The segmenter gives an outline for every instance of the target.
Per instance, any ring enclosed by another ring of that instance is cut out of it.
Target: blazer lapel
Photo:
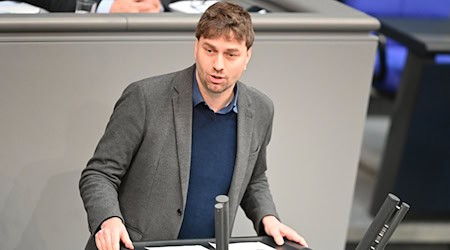
[[[238,199],[240,195],[243,180],[248,167],[248,158],[250,153],[250,149],[252,138],[252,132],[254,128],[254,110],[251,106],[251,101],[247,93],[244,85],[238,82],[239,86],[238,102],[237,135],[237,147],[235,167],[233,176],[229,192],[229,196],[231,200],[232,204],[238,205]]]
[[[192,94],[193,72],[194,67],[193,66],[185,70],[179,72],[174,78],[174,92],[172,100],[173,106],[175,126],[175,134],[176,138],[178,162],[179,166],[182,198],[183,200],[183,205],[186,204],[188,186],[189,182],[191,154],[192,123]]]

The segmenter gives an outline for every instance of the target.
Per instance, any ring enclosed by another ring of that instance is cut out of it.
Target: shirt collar
[[[234,91],[234,95],[232,100],[228,105],[217,112],[215,113],[222,114],[226,114],[232,111],[236,113],[238,113],[237,101],[238,97],[238,85],[236,84],[233,90]],[[202,96],[198,87],[198,83],[196,77],[196,72],[194,69],[193,84],[193,103],[194,107],[201,103],[204,103],[204,105],[207,105]]]

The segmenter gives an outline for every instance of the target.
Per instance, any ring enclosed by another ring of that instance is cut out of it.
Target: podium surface
[[[200,245],[208,249],[215,249],[209,244],[215,242],[215,239],[196,239],[194,240],[176,240],[162,241],[140,242],[133,242],[135,250],[146,250],[146,247],[176,246]],[[262,237],[236,237],[230,239],[230,244],[234,243],[249,242],[260,242],[265,244],[278,250],[296,250],[300,249],[305,250],[311,250],[310,248],[304,247],[296,243],[286,240],[284,246],[277,246],[271,237],[266,236]],[[124,250],[127,248],[123,248],[120,250]]]

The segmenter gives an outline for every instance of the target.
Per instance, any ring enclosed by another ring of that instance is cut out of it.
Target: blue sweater
[[[214,219],[214,212],[215,196],[223,194],[227,195],[232,179],[235,162],[237,142],[237,114],[230,109],[227,113],[223,114],[213,112],[203,101],[194,106],[193,113],[192,138],[192,151],[190,175],[188,193],[183,222],[178,237],[180,239],[207,238],[212,238],[215,236]]]

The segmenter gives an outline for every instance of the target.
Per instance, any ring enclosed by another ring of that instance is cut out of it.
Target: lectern
[[[146,250],[146,247],[175,246],[200,245],[205,247],[208,249],[214,249],[210,244],[210,242],[214,243],[215,239],[200,239],[176,240],[162,241],[140,242],[133,242],[135,250]],[[282,246],[276,246],[276,244],[271,237],[266,236],[262,237],[239,237],[230,239],[230,243],[247,242],[261,242],[277,249],[278,250],[295,250],[299,249],[304,250],[311,250],[310,248],[304,247],[296,243],[289,241],[285,240],[285,244]],[[126,248],[121,248],[121,250],[126,250]]]

